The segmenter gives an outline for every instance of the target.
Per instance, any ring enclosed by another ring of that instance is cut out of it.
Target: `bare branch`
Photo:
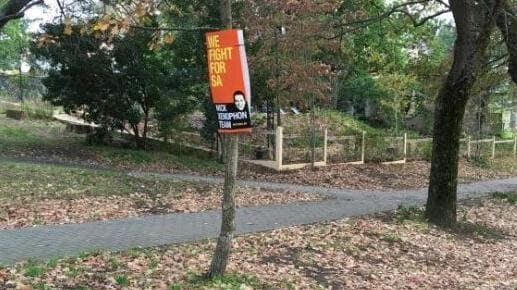
[[[436,0],[437,2],[446,7],[449,9],[450,9],[450,5],[444,1],[442,0]]]
[[[151,27],[147,26],[131,25],[131,28],[153,31],[210,31],[219,29],[220,28],[214,27]]]
[[[60,0],[56,0],[58,6],[60,10],[60,12],[62,16],[62,17],[66,16],[66,14],[64,10],[63,6]]]
[[[387,11],[375,17],[368,18],[350,22],[348,22],[341,25],[346,26],[352,26],[366,23],[375,22],[385,18],[389,17],[394,14],[403,12],[402,8],[406,8],[409,6],[411,6],[419,4],[424,4],[429,2],[432,0],[419,0],[417,1],[412,1],[399,4],[395,5],[392,7]]]
[[[496,16],[496,22],[497,26],[500,30],[506,44],[509,55],[509,73],[513,81],[517,83],[517,20],[513,17],[508,17],[515,14],[511,6],[505,1],[501,8],[498,12]]]
[[[450,13],[450,6],[445,2],[441,0],[419,0],[415,1],[411,1],[402,3],[395,5],[385,12],[375,17],[367,18],[341,24],[338,26],[346,27],[345,33],[358,30],[367,27],[371,23],[376,22],[389,17],[395,14],[403,14],[409,18],[415,27],[421,26],[428,22],[428,21],[446,13]],[[432,1],[435,1],[446,7],[446,9],[441,10],[420,19],[415,18],[415,16],[409,12],[407,8],[411,6],[420,4],[424,5]],[[336,36],[336,38],[340,36]]]
[[[416,20],[412,14],[408,12],[403,10],[399,11],[401,13],[406,15],[412,22],[415,27],[418,27],[423,25],[428,21],[437,17],[443,14],[451,12],[450,8],[445,10],[442,10],[418,20],[417,18]]]
[[[39,5],[44,4],[43,0],[39,0],[35,1],[31,0],[9,0],[0,10],[0,30],[11,20],[20,18],[24,16],[24,12],[35,5]]]

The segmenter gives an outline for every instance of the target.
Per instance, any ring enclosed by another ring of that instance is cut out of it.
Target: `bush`
[[[95,129],[92,133],[88,134],[86,138],[86,141],[88,145],[107,145],[111,144],[113,139],[112,132],[104,127],[100,127]]]
[[[366,161],[371,162],[386,162],[399,160],[403,158],[403,142],[401,138],[396,138],[380,136],[367,136],[365,142],[366,148],[365,157]]]
[[[395,217],[398,222],[403,222],[408,220],[411,221],[420,222],[424,222],[426,221],[424,211],[422,208],[414,207],[415,206],[409,207],[405,207],[401,205],[400,204],[396,211],[396,215]]]
[[[490,162],[488,158],[483,156],[473,156],[469,161],[474,165],[481,168],[489,168],[490,166]]]
[[[432,145],[433,147],[432,141],[430,142],[425,142],[419,141],[421,142],[416,142],[412,143],[408,142],[408,158],[415,160],[420,160],[431,161],[432,155]]]
[[[497,192],[493,194],[494,197],[499,199],[506,200],[511,204],[516,204],[517,202],[517,192],[511,193],[507,193]]]

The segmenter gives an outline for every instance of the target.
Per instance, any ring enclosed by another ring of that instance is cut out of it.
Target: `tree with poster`
[[[251,132],[250,106],[251,102],[249,75],[245,50],[243,32],[239,30],[232,29],[231,0],[220,0],[220,14],[222,26],[229,29],[207,33],[206,37],[209,78],[212,100],[217,112],[218,132],[223,135],[224,157],[226,169],[223,193],[222,214],[222,220],[220,233],[207,277],[211,278],[225,274],[230,253],[232,241],[235,229],[235,187],[238,163],[238,152],[239,134]]]

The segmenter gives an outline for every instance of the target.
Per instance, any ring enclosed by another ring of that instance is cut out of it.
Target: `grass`
[[[51,104],[43,102],[44,101],[38,100],[26,101],[22,103],[18,103],[18,101],[13,102],[5,101],[0,100],[0,113],[5,113],[6,110],[21,110],[27,113],[27,114],[30,119],[43,120],[52,120],[55,108]]]
[[[0,162],[0,198],[30,197],[37,200],[47,198],[68,199],[77,198],[85,196],[104,196],[119,195],[126,196],[136,192],[151,195],[175,193],[185,187],[186,183],[162,179],[158,180],[150,177],[134,177],[119,173],[109,171],[75,168],[70,168],[53,165],[37,165],[25,163],[7,162]]]
[[[21,104],[21,109],[27,113],[29,117],[30,118],[35,119],[48,120],[52,120],[54,113],[54,107],[51,105],[47,103],[41,102],[25,102]]]
[[[490,160],[489,163],[488,168],[500,172],[508,172],[515,175],[517,172],[517,158],[514,158],[509,157],[505,158],[497,158],[493,160]]]
[[[122,287],[126,287],[130,285],[130,283],[129,278],[125,275],[117,275],[116,277],[115,275],[115,280],[118,285]]]
[[[9,157],[31,156],[49,159],[57,159],[61,161],[93,163],[93,162],[108,166],[139,169],[143,166],[154,166],[156,170],[163,166],[167,172],[170,168],[185,170],[191,170],[210,173],[222,170],[222,165],[207,156],[203,155],[196,151],[179,145],[165,144],[154,145],[152,151],[145,151],[134,149],[131,140],[118,139],[114,146],[90,146],[86,144],[84,135],[75,134],[67,131],[64,125],[58,122],[43,120],[28,120],[20,121],[12,120],[0,115],[0,156]]]
[[[41,263],[31,260],[30,259],[27,263],[24,274],[27,277],[35,278],[40,276],[43,272],[44,268],[42,267]]]
[[[427,222],[425,216],[425,214],[423,208],[415,207],[405,207],[401,205],[399,205],[395,213],[395,218],[397,222],[401,223],[405,221],[412,221],[416,222],[423,223]]]
[[[484,224],[480,223],[476,223],[465,221],[463,221],[456,224],[456,226],[451,231],[461,237],[468,237],[476,239],[484,238],[485,239],[501,239],[505,237],[506,233],[500,229]]]
[[[32,143],[36,141],[37,141],[38,137],[37,135],[25,129],[17,128],[4,127],[4,128],[0,127],[0,134],[2,137],[2,139],[6,139],[6,141],[18,142],[25,143]]]
[[[488,157],[482,156],[473,156],[469,161],[475,166],[484,169],[489,169],[491,166],[490,161],[491,161]]]
[[[95,146],[91,149],[103,160],[110,164],[119,165],[150,165],[164,163],[164,162],[172,164],[181,169],[205,172],[214,172],[222,170],[222,165],[214,160],[209,158],[197,157],[195,152],[179,145],[171,144],[167,146],[162,146],[158,149],[153,151],[145,151],[129,148],[120,148],[105,146]]]
[[[272,287],[261,281],[257,278],[253,276],[249,275],[235,274],[229,274],[222,276],[216,277],[211,279],[207,279],[202,276],[190,274],[186,281],[181,283],[175,284],[170,286],[169,290],[198,289],[224,289],[229,290],[252,289],[269,289]]]
[[[14,152],[18,152],[23,150],[28,151],[36,149],[43,150],[53,148],[62,148],[72,144],[78,144],[83,145],[83,136],[67,132],[63,124],[57,122],[45,120],[26,120],[20,121],[10,119],[0,114],[0,153],[5,155]]]
[[[493,193],[493,196],[496,198],[500,199],[505,200],[511,204],[514,205],[517,203],[517,192],[509,193],[495,192],[497,193]]]

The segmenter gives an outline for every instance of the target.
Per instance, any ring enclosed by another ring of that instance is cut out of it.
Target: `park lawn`
[[[93,146],[87,145],[85,135],[78,134],[67,131],[65,125],[56,121],[28,119],[21,121],[10,119],[0,113],[0,158],[18,158],[56,161],[60,162],[86,164],[101,167],[107,167],[123,169],[172,172],[170,171],[195,172],[213,174],[220,172],[223,166],[212,158],[208,157],[206,153],[202,153],[182,146],[173,144],[160,146],[148,151],[136,150],[132,141],[117,138],[112,146]]]
[[[83,135],[67,132],[64,125],[56,122],[33,120],[16,121],[0,116],[0,158],[8,158],[50,161],[85,165],[123,170],[132,170],[154,172],[182,172],[222,176],[223,166],[212,158],[187,148],[172,145],[167,148],[145,151],[122,147],[123,143],[116,146],[87,146]],[[309,185],[370,190],[421,188],[427,186],[430,167],[430,163],[426,161],[415,161],[404,164],[386,165],[375,163],[369,163],[362,165],[332,165],[327,167],[283,172],[275,172],[242,162],[239,178]],[[483,159],[479,162],[468,162],[464,160],[460,161],[459,181],[463,183],[492,179],[513,177],[517,175],[517,158],[499,156],[495,160]],[[360,123],[354,127],[361,128],[366,125]]]
[[[152,214],[183,213],[197,212],[221,207],[222,186],[211,185],[200,183],[174,181],[169,179],[154,177],[137,177],[115,171],[80,168],[70,168],[57,165],[50,165],[0,161],[0,229],[25,227],[44,224],[77,223]],[[280,192],[264,191],[254,188],[239,188],[236,195],[238,206],[246,206],[314,201],[324,199],[322,195],[291,192]]]
[[[472,200],[459,207],[459,226],[454,230],[446,230],[426,224],[422,217],[422,210],[417,208],[401,208],[394,212],[337,221],[328,223],[293,227],[263,233],[238,236],[234,242],[228,277],[205,283],[195,277],[205,272],[209,264],[215,241],[209,241],[156,248],[136,249],[120,252],[98,251],[77,256],[43,262],[31,261],[0,269],[0,285],[29,286],[40,289],[269,289],[273,287],[283,289],[425,289],[437,288],[446,289],[515,289],[517,285],[517,211],[514,194],[498,194],[487,200]]]

